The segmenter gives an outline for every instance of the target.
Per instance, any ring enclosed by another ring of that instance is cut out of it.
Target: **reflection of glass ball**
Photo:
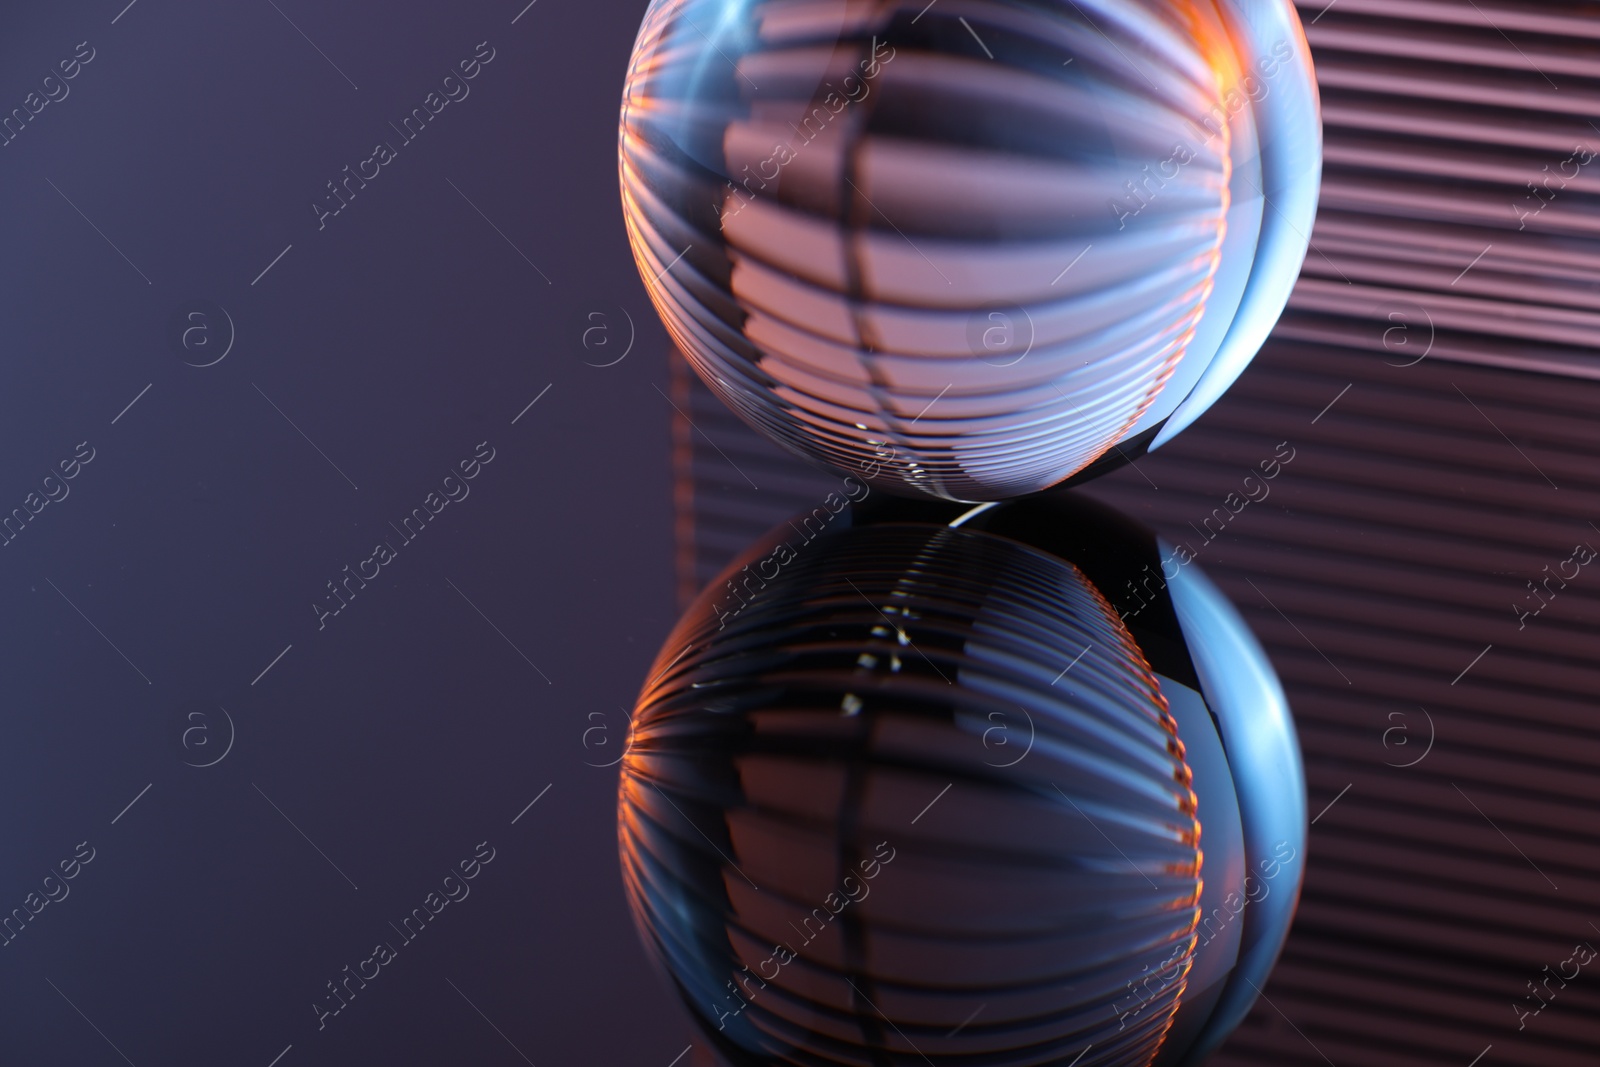
[[[1069,4],[1021,4],[990,0],[849,4],[825,0],[653,0],[638,36],[623,101],[619,152],[624,207],[635,257],[660,314],[703,379],[740,415],[785,446],[899,492],[961,500],[1002,499],[1059,484],[1118,447],[1125,454],[1155,446],[1191,422],[1239,375],[1282,310],[1306,249],[1320,170],[1320,123],[1300,22],[1288,0],[1083,0]]]
[[[1057,1064],[1191,1067],[1204,1061],[1248,1011],[1283,942],[1298,894],[1305,830],[1304,784],[1292,724],[1277,681],[1244,624],[1198,570],[1119,517],[1072,498],[1006,505],[954,528],[915,514],[818,510],[746,553],[699,597],[664,646],[637,708],[620,789],[619,832],[625,882],[641,933],[722,1059],[739,1067],[791,1064]]]

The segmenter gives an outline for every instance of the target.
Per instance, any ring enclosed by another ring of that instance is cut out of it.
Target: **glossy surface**
[[[653,4],[640,31],[624,96],[619,148],[623,201],[636,261],[665,322],[704,380],[744,418],[787,447],[897,492],[971,501],[1008,498],[1062,482],[1122,445],[1136,452],[1188,424],[1239,374],[1282,308],[1304,252],[1321,160],[1316,96],[1297,19],[1287,3],[1243,5],[1196,0],[1016,5],[983,0],[938,5],[666,0]]]
[[[1164,590],[1133,612],[1117,579],[1160,557],[1150,536],[1075,500],[1009,504],[953,529],[941,509],[860,507],[779,527],[703,593],[665,645],[637,710],[621,783],[619,829],[625,883],[642,934],[712,1044],[728,1064],[938,1062],[963,1055],[990,1064],[1198,1064],[1239,988],[1243,947],[1271,941],[1267,969],[1288,926],[1259,921],[1243,902],[1295,901],[1304,841],[1302,779],[1237,757],[1237,736],[1271,726],[1297,749],[1283,703],[1240,704],[1195,671],[1183,627],[1243,625],[1206,603],[1177,612]],[[1255,848],[1263,801],[1298,814],[1300,827],[1274,859]],[[1246,656],[1217,670],[1258,671]],[[1241,789],[1240,773],[1262,779]]]

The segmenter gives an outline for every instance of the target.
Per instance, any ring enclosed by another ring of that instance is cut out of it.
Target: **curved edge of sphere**
[[[1231,31],[1261,54],[1285,39],[1293,44],[1292,71],[1254,108],[1261,148],[1262,191],[1267,204],[1249,282],[1224,341],[1197,383],[1156,434],[1148,449],[1154,451],[1193,423],[1220,398],[1248,366],[1283,313],[1307,252],[1319,198],[1322,163],[1322,130],[1319,95],[1309,49],[1298,14],[1292,5],[1260,0],[1224,0],[1220,4]]]
[[[1305,844],[1308,834],[1304,770],[1293,720],[1284,691],[1266,655],[1241,616],[1212,581],[1196,566],[1185,566],[1169,583],[1170,596],[1208,703],[1212,706],[1234,775],[1248,865],[1266,861],[1283,842],[1295,847],[1298,866],[1292,883],[1269,894],[1245,909],[1238,963],[1207,1024],[1179,1067],[1199,1067],[1247,1016],[1278,959],[1294,916],[1305,872]],[[1172,547],[1162,541],[1163,556],[1170,558]],[[1285,776],[1291,779],[1287,791],[1281,787]]]

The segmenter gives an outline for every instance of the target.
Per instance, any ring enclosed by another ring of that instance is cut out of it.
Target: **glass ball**
[[[718,1057],[737,1067],[831,1063],[1195,1067],[1245,1016],[1281,949],[1298,896],[1306,831],[1303,771],[1286,702],[1265,657],[1237,615],[1199,570],[1126,519],[1070,497],[1011,503],[953,528],[950,515],[860,506],[796,517],[733,563],[691,607],[663,647],[636,709],[618,795],[622,876],[639,931]]]
[[[633,254],[658,312],[699,375],[743,419],[794,452],[897,493],[966,501],[1005,499],[1046,488],[1157,446],[1201,414],[1243,370],[1282,311],[1307,247],[1320,173],[1320,120],[1309,56],[1294,7],[1286,0],[1075,0],[1071,3],[970,0],[871,4],[824,0],[653,0],[636,41],[623,99],[619,144],[622,199]]]

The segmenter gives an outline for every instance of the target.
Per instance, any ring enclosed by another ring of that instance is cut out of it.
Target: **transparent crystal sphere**
[[[1193,564],[1124,518],[1064,493],[1006,504],[955,528],[921,514],[856,505],[818,526],[783,523],[703,591],[663,646],[637,704],[619,786],[619,841],[624,884],[645,946],[672,981],[719,1063],[742,1067],[822,1064],[983,1064],[989,1067],[1198,1067],[1239,1024],[1266,983],[1296,908],[1307,832],[1303,770],[1287,704],[1265,657],[1235,612]]]
[[[959,500],[999,500],[1059,484],[1107,455],[1128,458],[1185,427],[1239,375],[1280,313],[1305,252],[1320,172],[1320,126],[1308,52],[1291,3],[1232,0],[907,0],[654,0],[639,32],[624,92],[619,147],[623,204],[634,256],[657,309],[684,353],[713,390],[748,422],[797,453],[897,492]]]

